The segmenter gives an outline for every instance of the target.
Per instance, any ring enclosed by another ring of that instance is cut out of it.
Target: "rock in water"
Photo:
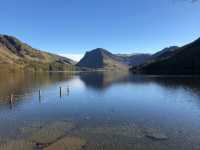
[[[155,140],[166,140],[169,138],[164,134],[159,131],[160,130],[152,129],[148,129],[145,134],[147,138],[149,138]]]
[[[73,124],[69,122],[57,122],[53,123],[49,125],[44,127],[38,131],[34,133],[33,134],[30,138],[30,141],[41,144],[47,144],[51,143],[55,141],[62,136],[63,136],[73,128],[74,128],[74,124]]]
[[[14,141],[10,141],[1,145],[0,144],[0,149],[3,150],[34,150],[34,145],[33,143],[22,140],[12,140]]]
[[[43,150],[57,150],[55,149],[62,150],[80,150],[86,143],[86,141],[77,137],[66,137],[62,139],[53,144],[52,144]]]

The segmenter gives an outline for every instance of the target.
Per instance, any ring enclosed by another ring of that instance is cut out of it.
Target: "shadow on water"
[[[82,73],[79,75],[81,80],[84,82],[87,88],[91,88],[95,90],[105,90],[114,84],[123,84],[127,83],[136,85],[137,84],[155,84],[159,85],[164,88],[170,88],[174,89],[179,88],[187,88],[191,90],[196,93],[199,93],[200,89],[200,76],[161,76],[141,75],[134,75],[127,72],[96,72],[92,73]]]
[[[171,77],[162,76],[160,77],[153,78],[153,81],[162,86],[168,88],[176,89],[177,88],[182,88],[189,89],[196,93],[197,94],[199,94],[200,90],[200,77],[196,76],[195,77],[193,76],[189,76],[177,77],[179,76]]]

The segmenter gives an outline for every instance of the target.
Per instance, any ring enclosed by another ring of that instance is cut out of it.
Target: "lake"
[[[178,150],[200,150],[200,78],[197,76],[156,76],[134,75],[127,73],[114,72],[72,73],[61,73],[0,73],[0,149],[5,150],[21,150],[42,149],[49,150],[53,149],[82,150]]]

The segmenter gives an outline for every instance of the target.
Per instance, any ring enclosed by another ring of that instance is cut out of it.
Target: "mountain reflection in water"
[[[2,144],[11,147],[13,146],[18,147],[17,143],[25,143],[30,142],[37,145],[35,141],[40,142],[48,142],[56,141],[63,137],[68,140],[72,139],[83,146],[82,149],[87,150],[96,150],[100,149],[109,150],[131,150],[135,149],[140,150],[167,150],[188,149],[195,150],[199,149],[199,145],[200,133],[199,129],[200,115],[200,81],[198,76],[156,76],[134,75],[124,72],[96,72],[88,73],[84,72],[78,73],[67,73],[59,72],[55,73],[18,73],[0,74],[0,150]],[[9,102],[10,94],[14,94],[14,100],[12,106]],[[39,89],[42,95],[39,96]],[[48,145],[47,143],[38,146]]]

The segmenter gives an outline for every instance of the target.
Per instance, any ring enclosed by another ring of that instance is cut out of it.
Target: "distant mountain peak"
[[[102,48],[96,48],[86,53],[84,57],[81,59],[77,65],[78,66],[87,68],[98,69],[103,69],[110,70],[119,68],[124,69],[128,69],[128,66],[122,62],[121,58],[118,56],[111,53],[107,50]]]
[[[93,50],[91,51],[109,51],[103,48],[96,48]]]
[[[200,64],[200,59],[199,61],[200,55],[200,38],[190,43],[178,48],[170,50],[170,49],[159,52],[155,54],[154,55],[154,60],[152,61],[150,61],[140,66],[137,66],[132,68],[133,72],[137,72],[151,74],[179,74],[186,75],[191,74],[193,75],[198,74],[199,76],[200,72],[200,68],[199,70]],[[156,58],[155,56],[156,54]]]
[[[168,57],[169,56],[174,53],[175,50],[179,48],[178,46],[171,46],[167,47],[158,52],[151,56],[153,57],[150,59],[155,59]]]
[[[109,51],[103,48],[97,48],[95,49],[94,49],[90,51],[86,52],[89,53],[99,53],[100,54],[107,53],[111,54]]]
[[[196,41],[196,42],[200,42],[200,36]]]

